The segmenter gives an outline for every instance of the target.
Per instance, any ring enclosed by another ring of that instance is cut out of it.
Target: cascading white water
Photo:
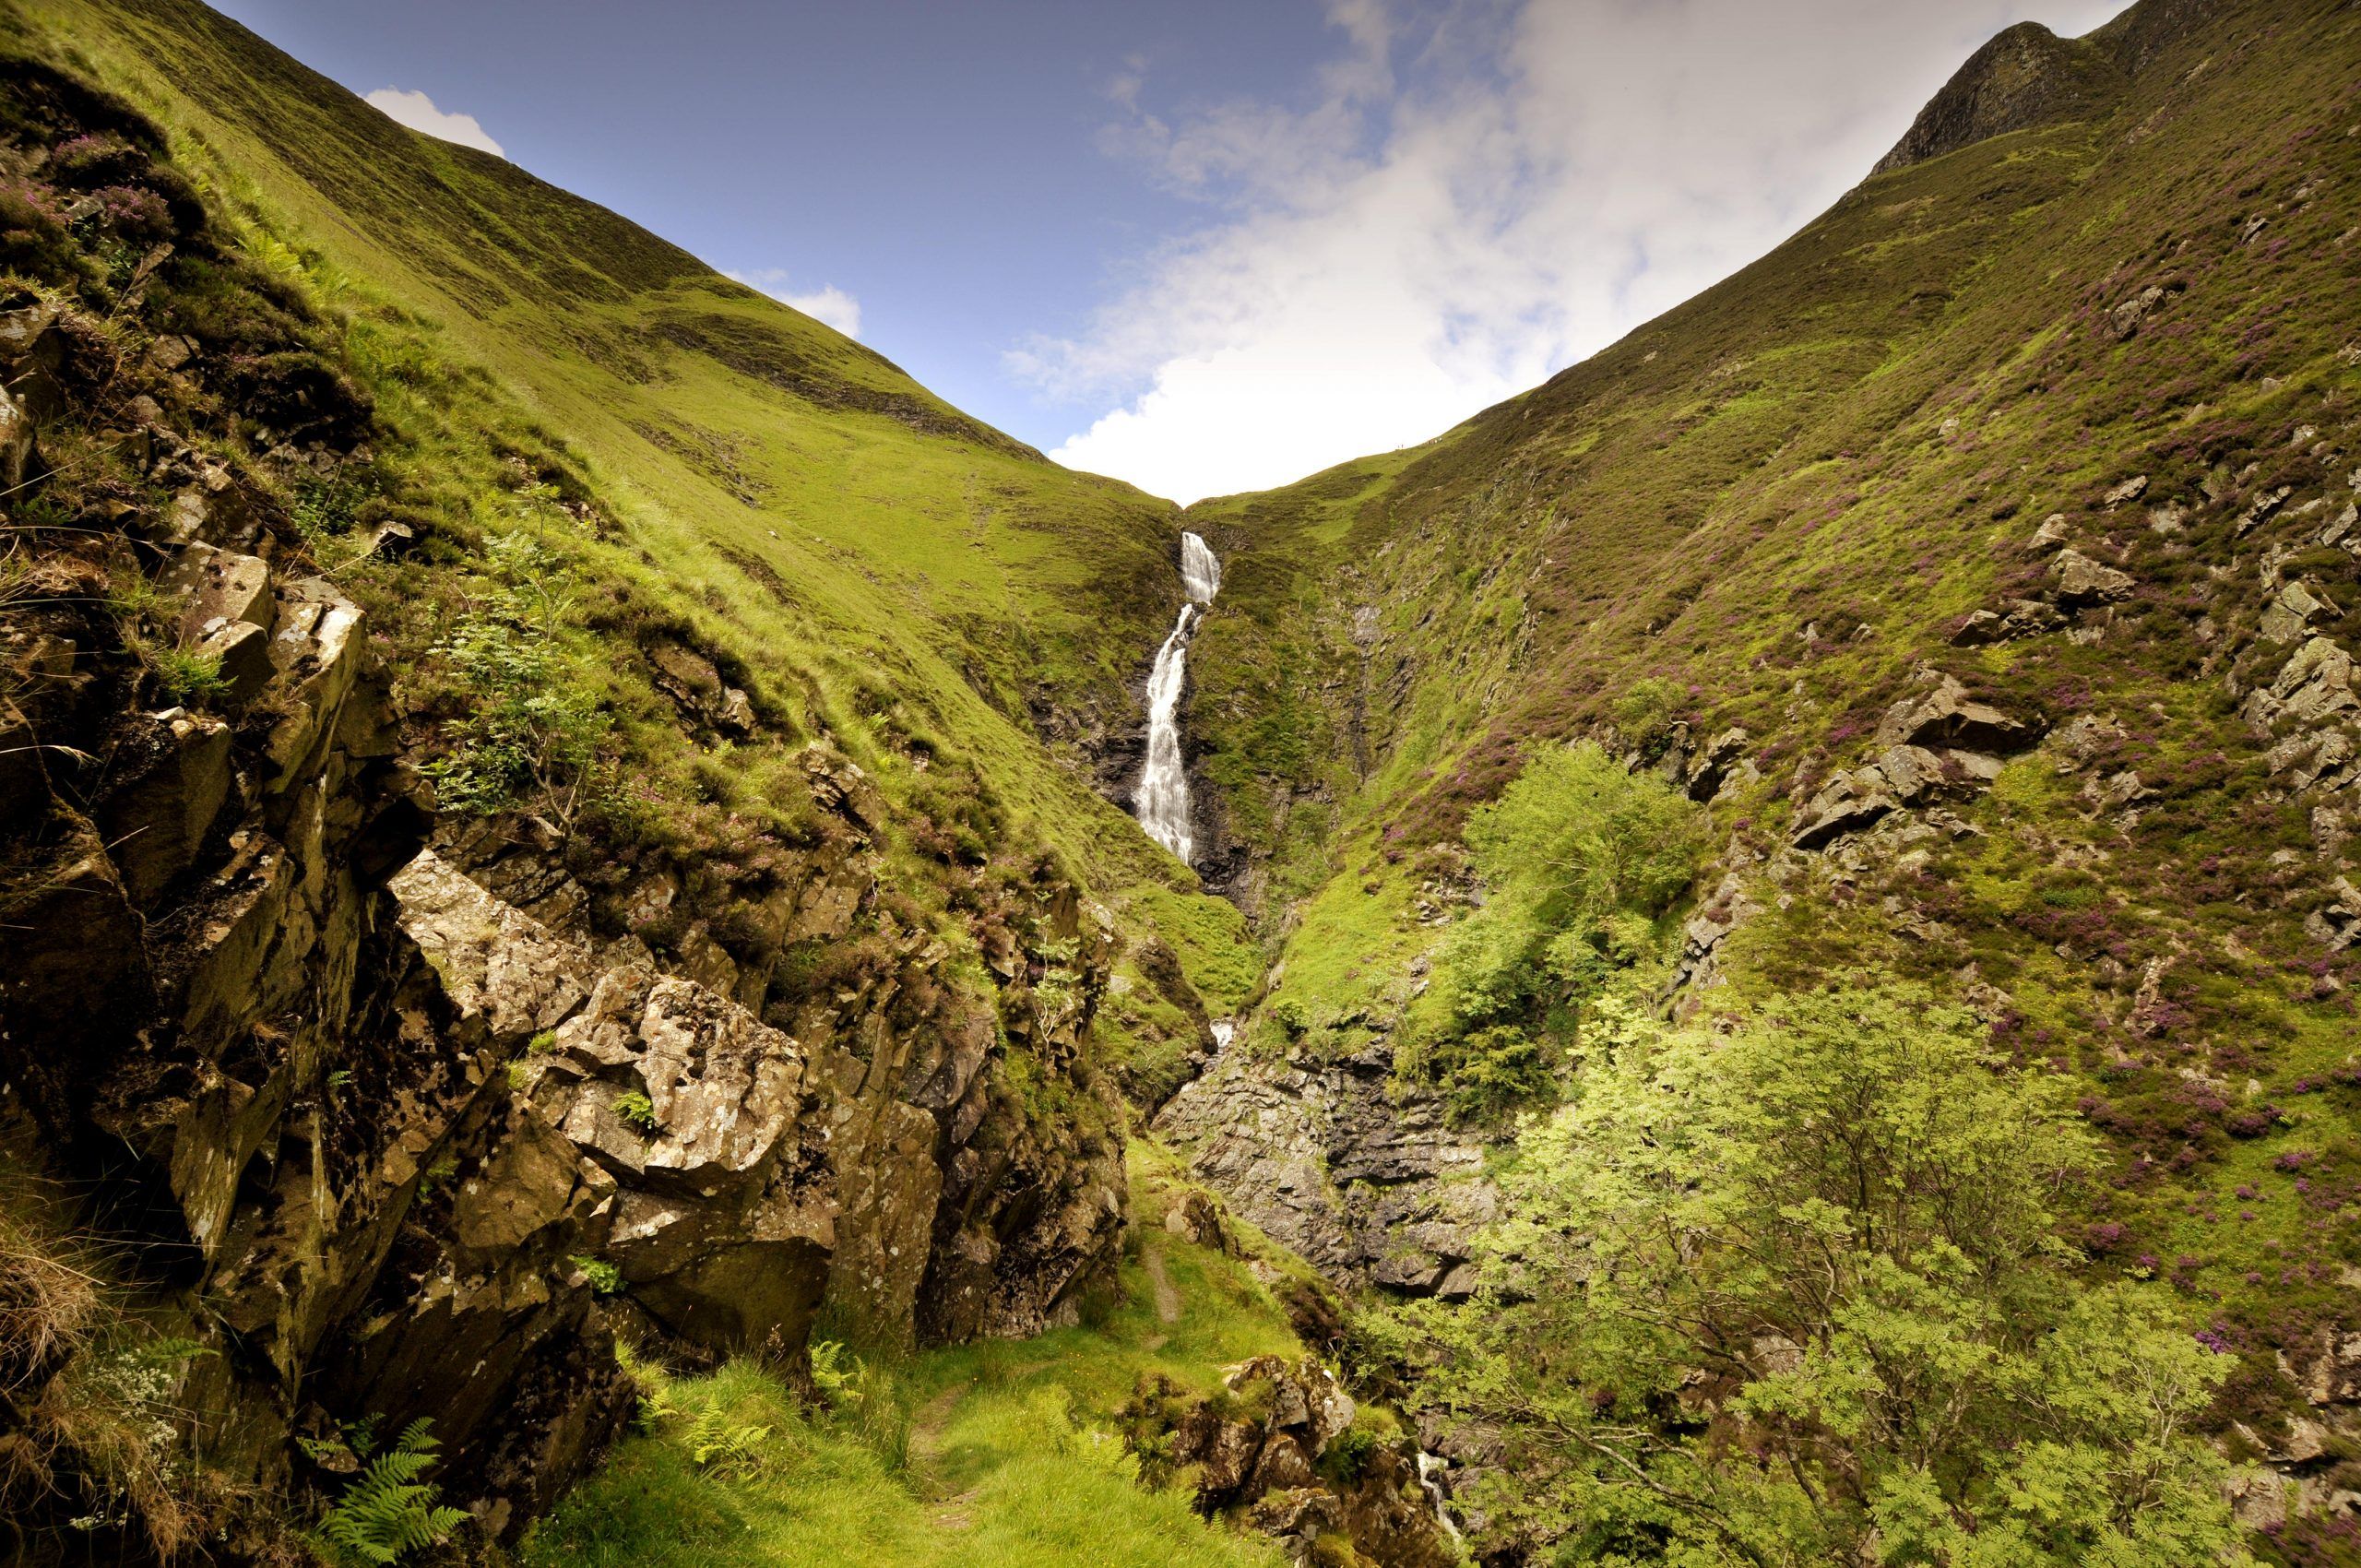
[[[1184,532],[1181,538],[1180,572],[1185,588],[1192,601],[1208,605],[1218,592],[1221,581],[1221,572],[1218,559],[1201,537],[1192,532]]]
[[[1418,1483],[1428,1497],[1435,1517],[1451,1540],[1456,1544],[1464,1539],[1461,1530],[1450,1515],[1448,1493],[1434,1476],[1449,1468],[1449,1460],[1422,1449],[1417,1456]]]
[[[1181,535],[1180,573],[1189,599],[1156,659],[1148,687],[1148,728],[1145,761],[1133,798],[1135,814],[1145,831],[1186,863],[1192,861],[1193,840],[1189,787],[1180,745],[1178,709],[1185,686],[1185,657],[1189,636],[1204,605],[1212,602],[1220,586],[1219,562],[1204,540],[1192,531]]]

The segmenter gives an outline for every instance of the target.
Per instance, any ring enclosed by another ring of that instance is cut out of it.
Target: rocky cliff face
[[[1496,1192],[1484,1178],[1482,1135],[1450,1126],[1439,1099],[1394,1085],[1392,1050],[1382,1041],[1341,1061],[1309,1050],[1290,1059],[1271,1060],[1240,1045],[1224,1052],[1157,1113],[1152,1125],[1248,1218],[1339,1283],[1408,1296],[1465,1297],[1474,1288],[1473,1237],[1497,1212]]]
[[[636,1397],[612,1350],[618,1333],[701,1354],[761,1348],[793,1360],[825,1313],[834,1334],[891,1343],[1038,1333],[1109,1274],[1125,1214],[1121,1113],[1085,1050],[1114,944],[1108,924],[1047,862],[968,891],[959,912],[931,918],[896,888],[884,797],[823,741],[799,754],[813,830],[735,883],[660,852],[614,856],[532,814],[441,814],[368,613],[324,572],[282,497],[368,462],[370,405],[312,351],[318,336],[224,248],[144,121],[72,79],[16,61],[3,82],[15,138],[0,154],[33,193],[1,243],[29,284],[0,303],[0,443],[10,542],[0,667],[0,1136],[12,1171],[75,1194],[86,1226],[118,1239],[113,1309],[172,1355],[167,1383],[141,1394],[206,1479],[175,1498],[91,1506],[119,1479],[57,1413],[71,1360],[11,1360],[0,1439],[42,1455],[42,1483],[7,1472],[7,1510],[37,1543],[75,1516],[134,1551],[229,1529],[238,1550],[263,1550],[269,1493],[332,1479],[342,1426],[430,1418],[445,1451],[445,1491],[499,1535],[541,1510],[618,1432]],[[690,726],[752,736],[764,720],[694,647],[659,647],[651,681]],[[200,288],[233,318],[287,323],[285,341],[231,343],[159,329]],[[75,159],[103,162],[104,196],[77,196]],[[367,548],[406,549],[416,529],[392,523]]]

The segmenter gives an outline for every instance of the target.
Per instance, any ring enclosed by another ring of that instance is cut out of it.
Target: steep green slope
[[[2349,6],[2149,2],[2074,45],[2022,37],[1980,54],[1880,172],[1771,255],[1582,364],[1425,445],[1188,513],[1230,562],[1222,602],[1195,644],[1192,727],[1229,838],[1229,871],[1258,909],[1275,963],[1240,1066],[1183,1123],[1209,1176],[1239,1157],[1209,1126],[1273,1075],[1390,1061],[1398,1096],[1483,1108],[1475,1136],[1513,1140],[1505,1112],[1584,1094],[1584,987],[1538,940],[1513,973],[1492,909],[1516,890],[1471,861],[1468,820],[1560,742],[1586,739],[1696,802],[1713,849],[1644,942],[1599,928],[1596,956],[1634,1004],[1712,1016],[1838,980],[1914,984],[1970,1005],[2002,1061],[2069,1074],[2106,1164],[2058,1223],[2085,1280],[2168,1279],[2177,1312],[2238,1363],[2201,1423],[2235,1454],[2272,1462],[2242,1512],[2286,1561],[2339,1562],[2353,1411],[2321,1382],[2355,1327],[2355,958],[2351,652],[2361,633],[2352,523],[2361,430],[2361,146],[2352,86],[2361,36]],[[1337,1160],[1327,1205],[1344,1214],[1429,1211]],[[1248,1183],[1232,1195],[1268,1224],[1320,1208]]]
[[[2352,44],[2327,9],[2269,18],[2231,9],[2146,68],[2111,114],[2011,134],[1869,181],[1775,253],[1597,356],[1420,449],[1334,470],[1285,492],[1201,504],[1190,521],[1235,552],[1222,606],[1197,645],[1200,693],[1191,716],[1240,837],[1260,858],[1284,849],[1274,824],[1306,797],[1337,802],[1345,887],[1453,833],[1539,742],[1597,733],[1652,762],[1737,725],[1761,775],[1726,797],[1745,846],[1774,849],[1831,769],[1868,760],[1866,737],[1926,662],[2054,725],[2084,709],[2165,706],[2197,727],[2176,743],[2254,752],[2198,629],[2236,558],[2249,580],[2270,538],[2238,526],[2248,502],[2297,483],[2265,517],[2343,498],[2331,457],[2351,383],[2349,129],[2338,76]],[[2031,536],[2054,513],[2082,551],[2131,570],[2141,588],[2093,633],[1966,646],[1968,613],[2043,589],[2050,543]],[[2149,523],[2168,502],[2190,514],[2176,532]],[[2107,499],[2114,485],[2143,475],[2138,505]],[[2315,629],[2343,639],[2355,628],[2323,610]],[[2326,553],[2273,571],[2339,570]],[[2153,320],[2122,328],[2153,286]],[[2270,837],[2237,849],[2257,861],[2282,846]]]
[[[1130,831],[1064,771],[1041,766],[1042,739],[1127,732],[1137,707],[1126,689],[1178,595],[1171,507],[1122,485],[1069,472],[947,407],[871,350],[708,269],[671,245],[497,159],[410,133],[198,4],[30,6],[42,32],[136,98],[184,142],[184,153],[331,298],[420,341],[416,351],[485,373],[560,445],[621,530],[600,570],[627,574],[742,659],[800,723],[837,733],[865,763],[947,746],[969,757],[1014,813],[1038,818],[1056,839],[1127,880],[1153,863]]]

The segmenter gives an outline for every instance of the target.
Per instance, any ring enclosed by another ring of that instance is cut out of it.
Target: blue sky
[[[407,119],[463,114],[509,159],[857,333],[950,400],[1061,458],[1180,499],[1282,482],[1352,456],[1421,440],[1599,347],[1765,250],[1857,181],[1971,49],[2025,15],[2073,34],[2106,18],[2115,0],[678,0],[660,7],[612,0],[217,0],[229,14],[356,91],[422,95],[380,101]]]

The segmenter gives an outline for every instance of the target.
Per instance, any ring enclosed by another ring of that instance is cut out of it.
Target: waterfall
[[[1211,603],[1220,588],[1221,575],[1218,560],[1204,540],[1193,532],[1184,532],[1181,538],[1180,575],[1190,600],[1202,604]]]
[[[1178,707],[1185,688],[1185,656],[1190,632],[1220,587],[1220,564],[1205,541],[1192,531],[1181,535],[1180,574],[1189,600],[1182,606],[1173,630],[1158,650],[1148,685],[1148,729],[1145,761],[1133,798],[1134,811],[1145,832],[1185,862],[1192,861],[1193,840],[1190,793],[1180,745]]]
[[[1450,1462],[1441,1456],[1421,1449],[1417,1457],[1418,1477],[1419,1485],[1428,1497],[1434,1515],[1452,1542],[1458,1543],[1465,1540],[1461,1531],[1451,1516],[1448,1508],[1448,1494],[1442,1484],[1434,1479],[1436,1475],[1448,1470]]]

